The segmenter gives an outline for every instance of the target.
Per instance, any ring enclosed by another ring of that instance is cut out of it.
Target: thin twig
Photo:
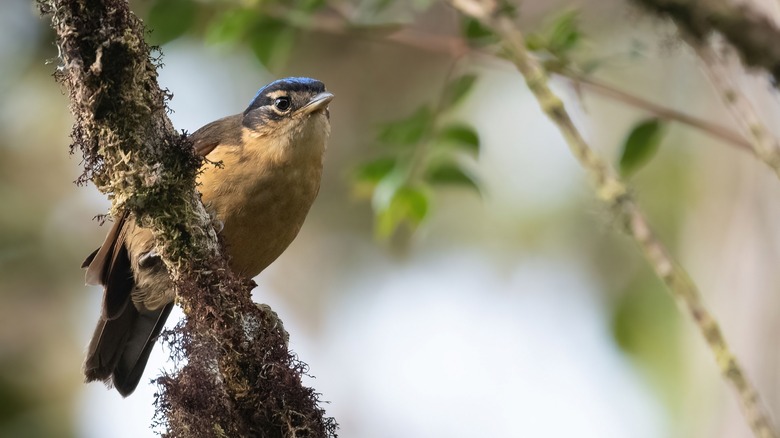
[[[492,54],[485,50],[471,47],[465,39],[452,36],[438,35],[417,31],[408,27],[394,28],[392,32],[381,28],[377,30],[356,28],[347,21],[344,14],[333,15],[317,14],[300,18],[294,15],[289,9],[273,4],[264,9],[264,13],[275,18],[286,21],[290,24],[307,31],[343,36],[359,36],[365,40],[380,43],[399,45],[430,53],[446,54],[458,58],[468,55],[490,56],[492,60],[498,60]],[[713,123],[649,101],[605,83],[568,70],[555,70],[555,74],[573,81],[585,89],[622,103],[648,112],[658,117],[690,126],[740,149],[747,151],[753,150],[749,142],[737,132]]]
[[[748,141],[742,136],[732,130],[719,125],[649,101],[597,80],[570,71],[562,70],[553,73],[569,80],[593,92],[636,108],[644,110],[660,118],[670,121],[675,121],[700,130],[709,135],[742,149],[755,152]]]
[[[615,215],[625,224],[627,230],[640,247],[646,259],[674,297],[696,325],[710,348],[726,381],[736,390],[746,419],[756,436],[762,438],[778,437],[757,392],[748,380],[735,355],[731,352],[714,316],[708,311],[697,288],[681,265],[674,259],[652,230],[647,220],[625,185],[610,166],[593,152],[573,123],[562,102],[549,88],[546,74],[539,62],[528,53],[523,35],[510,19],[503,15],[498,15],[490,4],[476,0],[450,0],[453,6],[465,14],[477,19],[500,35],[507,47],[515,64],[538,101],[542,109],[562,133],[574,155],[589,174],[599,197],[610,206]]]
[[[769,166],[780,178],[780,145],[777,140],[760,120],[757,110],[747,97],[740,90],[726,64],[724,59],[718,56],[710,46],[705,43],[697,43],[686,38],[690,46],[695,50],[701,61],[705,71],[724,104],[749,140],[749,146],[758,158]]]

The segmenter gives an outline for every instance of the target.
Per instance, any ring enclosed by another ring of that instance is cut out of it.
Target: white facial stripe
[[[287,92],[282,90],[279,90],[272,92],[267,95],[269,98],[274,99],[287,96]]]

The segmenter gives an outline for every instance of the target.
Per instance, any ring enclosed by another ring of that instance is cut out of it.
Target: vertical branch
[[[696,325],[712,352],[723,376],[736,391],[745,417],[757,438],[778,437],[756,390],[748,380],[736,357],[730,349],[714,317],[707,309],[697,288],[686,272],[671,255],[652,230],[646,218],[624,184],[615,174],[612,168],[595,154],[575,127],[562,102],[549,88],[546,74],[539,62],[528,53],[523,35],[510,19],[498,13],[490,1],[482,2],[478,0],[450,0],[453,6],[465,14],[479,20],[499,35],[507,47],[511,60],[520,72],[545,113],[558,128],[566,140],[573,154],[588,173],[598,195],[610,208],[639,246],[645,258],[682,308]]]
[[[164,435],[171,437],[257,436],[278,438],[335,436],[336,421],[325,416],[318,403],[318,394],[301,383],[308,367],[288,350],[286,333],[273,312],[250,301],[253,282],[233,275],[222,255],[217,234],[194,186],[200,163],[185,136],[177,133],[167,116],[168,90],[161,90],[157,82],[157,66],[144,39],[145,30],[140,20],[130,11],[127,0],[37,0],[42,13],[50,15],[61,57],[56,76],[69,92],[74,122],[71,148],[81,150],[86,168],[79,182],[91,181],[112,200],[112,215],[128,212],[131,218],[154,233],[157,247],[175,283],[186,318],[173,332],[173,357],[187,363],[176,373],[159,378],[156,424],[165,427]]]

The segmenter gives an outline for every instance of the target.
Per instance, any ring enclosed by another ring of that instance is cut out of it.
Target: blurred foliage
[[[612,318],[612,329],[617,343],[623,351],[629,354],[649,379],[654,389],[674,411],[681,404],[682,370],[682,357],[680,333],[680,315],[674,303],[663,290],[664,286],[648,269],[635,276],[626,289],[622,291],[615,303]]]
[[[250,48],[259,62],[269,68],[279,68],[285,64],[294,47],[297,36],[311,15],[327,5],[324,0],[271,1],[259,3],[249,2],[202,2],[194,0],[155,0],[150,2],[139,2],[142,9],[146,8],[145,21],[150,31],[149,40],[151,44],[162,45],[188,34],[201,37],[206,43],[214,45],[222,44],[230,46],[245,45]]]
[[[434,186],[464,186],[479,192],[479,185],[469,167],[473,165],[472,160],[478,157],[480,145],[479,135],[472,126],[462,122],[450,121],[449,113],[463,101],[472,89],[477,79],[474,74],[466,74],[449,81],[444,88],[438,103],[432,108],[428,105],[421,106],[408,117],[384,124],[378,131],[377,140],[384,153],[381,157],[362,164],[353,173],[353,190],[359,197],[371,198],[376,217],[376,237],[388,240],[401,225],[407,225],[412,231],[424,221],[430,210]]]
[[[575,9],[570,9],[558,14],[539,31],[528,35],[526,40],[526,44],[529,50],[536,52],[545,52],[553,58],[558,66],[563,67],[570,63],[570,57],[575,50],[578,49],[582,41],[583,37],[579,24],[579,10]]]
[[[155,2],[149,12],[146,21],[147,26],[154,30],[150,35],[150,42],[154,44],[161,45],[177,38],[186,33],[192,26],[196,17],[197,11],[196,3],[190,0],[166,0]]]
[[[663,131],[664,125],[660,119],[652,118],[638,123],[634,126],[624,142],[621,155],[619,162],[619,169],[622,176],[627,177],[634,173],[647,163],[657,152],[663,136]]]

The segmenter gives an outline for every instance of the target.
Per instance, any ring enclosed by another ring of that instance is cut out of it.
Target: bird
[[[232,272],[247,278],[256,276],[280,256],[297,235],[319,191],[325,150],[330,132],[329,104],[334,97],[320,81],[310,78],[290,77],[273,81],[260,89],[243,113],[228,116],[205,125],[189,136],[196,154],[205,157],[197,182],[204,205],[219,222]],[[101,314],[89,345],[83,369],[86,382],[102,381],[126,397],[135,390],[141,378],[153,347],[175,303],[175,290],[155,245],[151,231],[138,225],[131,214],[123,213],[116,218],[102,245],[87,257],[83,264],[87,285],[102,285],[104,289]]]

